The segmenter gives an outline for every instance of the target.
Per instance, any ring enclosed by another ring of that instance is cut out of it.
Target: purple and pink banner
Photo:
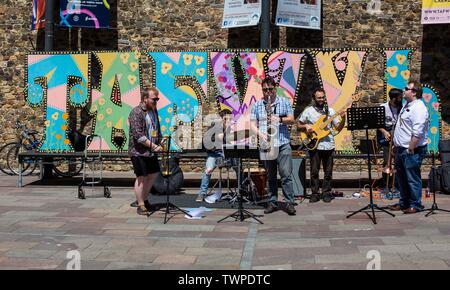
[[[69,27],[100,28],[108,28],[110,20],[110,4],[107,2],[110,0],[61,0],[60,23],[61,26]]]

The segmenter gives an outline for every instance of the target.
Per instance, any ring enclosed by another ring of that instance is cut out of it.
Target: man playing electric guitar
[[[385,107],[385,128],[380,128],[377,132],[377,140],[383,151],[383,171],[382,175],[383,183],[383,187],[382,193],[386,194],[392,191],[392,194],[399,193],[399,192],[395,185],[395,181],[391,166],[393,164],[392,143],[393,130],[397,121],[399,112],[402,106],[402,100],[403,94],[402,90],[396,88],[392,88],[388,93],[389,97],[389,101],[381,105]],[[388,177],[391,176],[391,179]]]
[[[332,191],[332,179],[333,157],[335,146],[333,134],[334,136],[341,131],[345,124],[345,111],[340,112],[336,117],[333,108],[329,108],[326,102],[326,97],[324,89],[319,88],[314,91],[312,98],[312,104],[303,111],[298,121],[297,129],[304,132],[311,136],[315,133],[312,124],[316,124],[324,114],[328,118],[334,116],[333,120],[330,121],[324,129],[329,130],[331,134],[329,134],[319,140],[317,140],[318,144],[314,145],[309,152],[311,171],[311,186],[312,193],[310,199],[311,203],[319,201],[322,198],[324,202],[331,202],[332,198],[331,189]],[[322,192],[322,196],[319,195],[319,172],[321,163],[323,164],[324,176]]]

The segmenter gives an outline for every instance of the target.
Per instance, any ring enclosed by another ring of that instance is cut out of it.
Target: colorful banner
[[[190,149],[197,147],[193,142],[195,133],[200,134],[202,132],[196,132],[192,126],[195,119],[201,115],[201,109],[203,102],[207,99],[208,75],[208,52],[201,52],[179,51],[177,52],[150,52],[147,54],[151,57],[153,64],[153,78],[152,83],[159,91],[158,112],[160,120],[161,130],[162,136],[172,136],[177,128],[179,124],[188,124],[191,129],[182,145],[175,137],[172,143],[171,150]]]
[[[450,1],[436,0],[422,0],[422,5],[421,24],[431,24],[450,23]]]
[[[281,26],[286,26],[291,27],[312,29],[321,30],[321,0],[278,0],[277,10],[276,15],[276,25]]]
[[[89,98],[90,89],[89,80],[89,54],[60,54],[56,55],[48,54],[28,55],[28,70],[26,80],[25,98],[30,105],[34,107],[45,107],[44,124],[45,132],[38,150],[49,152],[60,152],[73,150],[67,134],[69,130],[68,125],[69,114],[68,110],[69,104],[80,107],[85,105]]]
[[[33,0],[32,5],[33,14],[32,15],[32,23],[31,28],[32,30],[43,29],[45,28],[45,0]]]
[[[230,28],[248,26],[253,26],[258,24],[261,14],[261,0],[225,0],[224,5],[224,10],[222,24],[222,28]]]
[[[99,150],[101,145],[102,150],[113,151],[124,151],[128,150],[129,127],[127,123],[129,114],[133,107],[137,106],[140,102],[140,72],[139,68],[140,52],[106,52],[104,53],[93,53],[91,66],[97,68],[92,70],[93,79],[98,80],[92,86],[92,101],[90,111],[94,118],[93,129],[93,133],[102,137],[102,144],[100,144],[99,139],[95,139],[89,145],[88,150]]]
[[[221,109],[229,109],[233,115],[233,119],[237,125],[235,129],[238,131],[249,128],[251,108],[256,101],[262,98],[261,80],[268,75],[272,76],[275,80],[277,84],[277,95],[289,99],[290,103],[295,105],[295,96],[297,92],[297,87],[303,67],[303,63],[305,54],[300,51],[296,52],[278,51],[253,51],[237,52],[211,52],[211,66],[215,84],[216,98]]]
[[[441,125],[440,102],[439,97],[435,89],[428,85],[424,85],[423,88],[422,100],[426,106],[428,110],[429,116],[428,141],[428,146],[427,148],[429,152],[433,151],[434,153],[438,152],[438,144],[440,137]]]
[[[201,140],[204,135],[208,116],[204,112],[215,113],[219,109],[228,109],[232,112],[234,123],[233,131],[249,130],[249,119],[252,105],[262,97],[261,80],[269,74],[277,82],[277,95],[288,99],[295,110],[304,101],[299,90],[306,56],[310,55],[314,60],[318,82],[326,91],[328,104],[337,111],[357,104],[360,84],[368,49],[349,48],[345,49],[313,49],[305,51],[300,49],[268,50],[180,51],[165,51],[145,52],[150,58],[152,66],[150,83],[160,91],[158,106],[162,135],[173,137],[172,150],[188,151],[201,149]],[[127,122],[131,109],[139,104],[141,88],[140,51],[115,51],[109,52],[42,54],[28,54],[25,95],[26,101],[30,106],[43,108],[42,125],[45,129],[39,152],[68,152],[74,150],[69,138],[76,115],[72,108],[82,108],[91,113],[92,126],[84,127],[84,134],[96,134],[102,137],[101,150],[107,152],[122,152],[128,150],[129,126]],[[403,48],[387,48],[380,51],[385,57],[385,93],[392,88],[404,89],[409,79],[410,55],[413,49]],[[436,151],[441,132],[440,103],[438,93],[431,87],[424,85],[423,100],[430,115],[429,140],[428,150]],[[335,137],[336,147],[341,153],[355,153],[353,134],[344,129]],[[94,139],[88,146],[89,151],[100,151],[100,139]],[[217,108],[212,108],[208,100],[217,100]]]
[[[61,0],[61,4],[60,17],[61,18],[60,25],[67,27],[103,28],[108,28],[110,25],[110,5],[107,0]]]

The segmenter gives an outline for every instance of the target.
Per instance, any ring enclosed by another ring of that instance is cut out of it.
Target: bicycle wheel
[[[10,148],[7,155],[7,164],[9,169],[14,175],[18,175],[19,171],[19,169],[18,154],[22,151],[27,151],[26,147],[24,145],[18,144],[15,146]],[[31,175],[37,166],[37,165],[36,161],[31,158],[27,158],[23,160],[22,169],[22,175]]]
[[[55,158],[53,161],[53,168],[56,174],[63,177],[72,177],[78,175],[83,169],[84,165],[81,161],[79,162],[78,163],[75,157],[71,157],[69,158]]]
[[[12,146],[13,147],[19,146],[19,143],[15,142],[11,142],[4,145],[0,148],[0,170],[4,173],[8,175],[14,175],[14,174],[9,168],[7,164],[7,155]]]

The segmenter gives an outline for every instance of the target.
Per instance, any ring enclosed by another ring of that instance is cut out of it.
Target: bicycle
[[[40,142],[35,136],[39,133],[36,131],[31,131],[23,124],[16,120],[16,130],[22,129],[17,135],[17,139],[15,142],[11,142],[3,146],[0,150],[0,157],[6,150],[6,162],[9,173],[0,166],[0,169],[5,173],[11,175],[17,175],[19,172],[18,153],[25,151],[33,151],[38,149]],[[57,175],[64,177],[70,177],[78,175],[84,167],[83,163],[77,163],[75,157],[66,158],[62,157],[53,158],[52,164],[52,168]],[[22,166],[22,175],[31,175],[37,166],[36,159],[31,157],[29,158],[24,158]]]

